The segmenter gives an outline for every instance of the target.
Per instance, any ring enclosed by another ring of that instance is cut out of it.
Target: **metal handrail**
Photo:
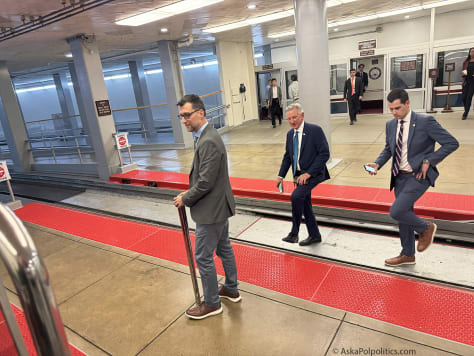
[[[71,354],[64,328],[50,283],[48,272],[28,232],[21,222],[11,210],[4,205],[0,203],[0,258],[4,263],[18,292],[19,297],[37,352],[39,356],[67,356]],[[26,355],[21,352],[21,356]]]

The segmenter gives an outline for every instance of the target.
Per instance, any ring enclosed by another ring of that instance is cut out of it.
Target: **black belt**
[[[399,174],[413,174],[413,172],[411,171],[399,170]]]

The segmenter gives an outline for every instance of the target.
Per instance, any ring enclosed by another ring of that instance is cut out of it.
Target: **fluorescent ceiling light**
[[[293,31],[281,32],[283,33],[270,34],[269,33],[268,38],[277,38],[289,36],[295,35],[295,30],[291,30]]]
[[[168,31],[168,29],[166,28],[161,28],[160,32],[161,30],[161,33],[167,33]]]
[[[165,6],[146,12],[133,16],[114,22],[118,25],[133,26],[138,26],[163,19],[173,16],[181,14],[218,3],[225,1],[223,0],[182,0],[169,5]]]
[[[17,94],[26,92],[30,92],[42,90],[56,88],[56,86],[54,85],[48,85],[44,86],[34,87],[31,88],[15,90]]]
[[[328,9],[330,7],[338,6],[344,4],[354,2],[359,0],[329,0],[327,1],[327,5]]]
[[[444,1],[439,1],[424,5],[423,6],[424,9],[429,9],[442,6],[450,5],[463,2],[469,1],[471,0],[442,0]]]
[[[294,10],[288,10],[258,17],[246,19],[246,20],[236,22],[210,28],[204,29],[203,32],[212,33],[217,33],[226,31],[234,29],[248,26],[267,22],[272,21],[283,18],[294,16]]]
[[[254,55],[254,58],[260,58],[264,56],[263,53],[258,53]]]
[[[65,53],[64,56],[68,58],[72,58],[73,57],[72,53],[68,52],[69,53]]]
[[[436,2],[425,5],[420,6],[416,6],[394,10],[366,16],[353,18],[351,19],[329,23],[328,22],[328,27],[337,27],[337,26],[367,21],[387,17],[423,10],[459,3],[468,1],[472,0],[442,0]]]
[[[254,4],[250,4],[249,6],[248,4],[248,9],[252,10],[255,9],[256,9],[256,5]]]

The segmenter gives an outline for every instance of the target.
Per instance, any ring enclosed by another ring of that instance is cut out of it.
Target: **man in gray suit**
[[[435,181],[439,175],[436,166],[447,156],[459,147],[458,141],[448,132],[431,116],[419,114],[411,111],[408,93],[402,89],[393,89],[387,97],[389,109],[395,118],[386,123],[386,146],[374,163],[368,163],[374,170],[370,175],[375,175],[378,171],[391,157],[392,159],[390,190],[395,189],[395,200],[390,209],[390,216],[399,222],[399,228],[402,250],[399,256],[385,260],[385,265],[396,266],[415,264],[415,231],[419,234],[417,251],[422,252],[430,246],[435,236],[437,226],[432,222],[417,217],[414,213],[414,204]],[[435,151],[435,143],[442,145],[439,149]]]
[[[222,312],[220,298],[225,298],[233,302],[241,301],[241,297],[237,288],[237,269],[233,249],[229,241],[228,226],[228,218],[235,214],[235,204],[228,174],[227,154],[224,143],[215,128],[207,123],[204,104],[197,95],[185,95],[178,104],[181,121],[185,126],[188,132],[192,132],[194,137],[195,154],[189,180],[189,190],[180,194],[174,198],[175,207],[190,206],[191,216],[196,223],[195,258],[201,276],[204,298],[204,303],[200,306],[191,307],[186,312],[187,317],[193,319],[202,319]],[[217,276],[213,257],[214,251],[221,258],[225,273],[225,284],[218,290]]]

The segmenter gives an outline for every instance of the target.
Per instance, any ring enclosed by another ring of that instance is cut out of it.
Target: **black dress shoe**
[[[297,243],[299,238],[297,234],[294,234],[290,232],[287,236],[282,239],[282,241],[288,242],[291,243]]]
[[[467,119],[467,115],[465,112],[462,117],[462,120],[466,120]]]
[[[309,237],[299,242],[300,247],[301,246],[306,246],[314,243],[318,243],[322,241],[321,238],[322,237]]]

